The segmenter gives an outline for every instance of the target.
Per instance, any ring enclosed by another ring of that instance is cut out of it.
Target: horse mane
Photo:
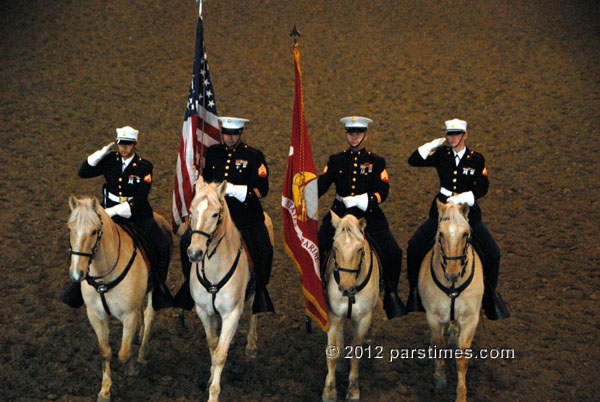
[[[364,235],[361,231],[359,227],[358,222],[353,222],[355,220],[342,218],[336,230],[335,234],[336,236],[343,231],[347,231],[355,237],[359,239],[366,240]],[[351,214],[346,216],[352,216]]]
[[[452,205],[445,210],[444,215],[440,218],[440,223],[444,221],[456,221],[458,224],[466,226],[470,229],[470,226],[465,216],[461,212],[460,206],[456,206]]]
[[[89,198],[85,198],[79,199],[77,207],[73,209],[67,224],[74,224],[78,226],[84,225],[88,225],[97,226],[100,224],[100,217],[93,207],[93,203],[94,199],[87,197]]]

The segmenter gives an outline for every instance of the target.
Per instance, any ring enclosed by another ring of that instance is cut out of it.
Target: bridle
[[[446,255],[440,238],[438,235],[438,243],[441,255],[441,264],[445,277],[448,281],[446,270],[447,261],[461,260],[462,268],[460,275],[461,279],[464,275],[468,264],[468,249],[471,248],[471,272],[468,278],[457,288],[455,286],[455,282],[453,281],[450,287],[444,286],[437,277],[434,270],[433,261],[434,251],[431,252],[430,271],[434,283],[451,299],[450,312],[450,319],[452,322],[455,318],[455,299],[471,284],[475,271],[475,262],[474,249],[471,244],[471,234],[469,233],[461,256],[454,256],[450,257]]]
[[[360,260],[356,269],[344,268],[339,266],[337,262],[336,253],[335,249],[332,250],[333,254],[334,267],[333,268],[333,276],[343,297],[348,297],[348,303],[347,318],[351,318],[352,310],[352,306],[356,301],[355,296],[366,286],[370,279],[373,267],[373,253],[370,249],[370,259],[369,270],[365,279],[360,285],[356,285],[348,289],[343,289],[340,285],[340,272],[345,272],[355,274],[357,279],[361,272],[365,255],[364,247],[361,251],[361,255]]]
[[[100,224],[97,230],[97,235],[95,243],[91,250],[91,252],[89,253],[78,251],[74,251],[69,240],[69,252],[71,256],[74,255],[81,256],[89,258],[87,267],[88,271],[92,261],[95,256],[101,239],[103,235],[103,222],[98,214],[99,221],[100,219]]]
[[[207,253],[205,254],[205,258],[208,253],[208,250],[213,239],[215,235],[219,229],[223,219],[223,212],[224,208],[223,201],[221,201],[221,205],[216,225],[214,230],[210,233],[200,230],[191,230],[191,235],[198,234],[207,237],[207,247],[206,245]],[[212,252],[208,256],[209,260],[215,253],[220,243],[226,235],[223,235],[219,240],[216,245]]]

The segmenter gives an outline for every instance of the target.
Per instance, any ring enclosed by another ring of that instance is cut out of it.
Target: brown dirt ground
[[[291,129],[293,70],[289,33],[295,23],[300,29],[306,117],[317,166],[322,167],[328,155],[345,147],[339,117],[356,113],[374,118],[369,148],[387,157],[393,191],[384,206],[394,234],[404,250],[411,234],[425,218],[437,181],[433,170],[409,168],[406,161],[413,148],[442,134],[443,120],[457,116],[469,120],[471,147],[485,154],[492,187],[482,203],[485,220],[504,252],[500,288],[514,316],[502,323],[485,320],[476,333],[474,348],[514,348],[515,359],[473,360],[467,373],[468,395],[471,400],[594,400],[599,394],[599,247],[598,156],[600,93],[600,9],[595,1],[478,2],[474,1],[247,1],[210,1],[205,4],[205,35],[219,112],[250,118],[246,140],[265,151],[272,171],[271,192],[263,205],[274,218],[277,239],[271,290],[278,312],[260,321],[259,358],[249,362],[244,356],[245,319],[230,351],[222,383],[223,401],[319,401],[326,371],[324,334],[319,330],[306,334],[298,275],[281,245],[280,195]],[[86,155],[112,140],[115,127],[129,124],[141,129],[141,154],[155,164],[155,181],[150,199],[156,211],[169,214],[173,172],[192,66],[197,5],[189,1],[3,2],[0,14],[1,109],[0,198],[2,289],[0,293],[0,400],[94,400],[100,386],[101,368],[96,340],[83,309],[71,310],[55,300],[68,281],[67,220],[69,194],[98,195],[101,180],[80,180],[75,173]],[[183,401],[208,398],[203,386],[208,377],[209,358],[201,323],[193,313],[187,313],[187,331],[178,334],[174,311],[165,311],[155,320],[149,365],[137,378],[125,377],[115,355],[113,362],[113,400]],[[449,364],[449,388],[436,392],[432,386],[433,361],[426,359],[362,360],[361,383],[363,400],[453,401],[456,370]],[[374,321],[374,345],[390,348],[427,348],[429,330],[422,314],[388,322],[379,306]],[[179,257],[175,255],[168,284],[175,290],[181,281]],[[118,348],[120,325],[114,322],[111,338],[114,354]],[[339,396],[344,396],[347,379],[338,374]],[[408,290],[404,274],[400,290],[404,298]],[[330,204],[332,193],[321,199],[323,209]]]

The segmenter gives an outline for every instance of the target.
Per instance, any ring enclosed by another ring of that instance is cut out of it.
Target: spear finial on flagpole
[[[197,15],[201,16],[202,14],[202,6],[203,0],[196,0],[199,4],[199,14]]]
[[[303,35],[299,32],[296,25],[295,24],[290,35],[293,39],[294,41],[293,46],[297,46],[297,38]]]

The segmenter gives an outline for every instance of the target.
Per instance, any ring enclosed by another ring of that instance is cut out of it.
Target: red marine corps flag
[[[287,168],[282,197],[282,206],[285,246],[286,250],[298,267],[300,273],[307,314],[316,321],[325,332],[328,328],[329,324],[326,304],[320,277],[318,242],[317,238],[318,220],[317,216],[318,202],[318,192],[316,171],[314,166],[309,138],[304,118],[301,75],[299,63],[299,51],[295,43],[293,50],[295,65],[295,91],[293,113],[292,136]],[[293,34],[297,32],[294,26]]]
[[[200,7],[197,25],[193,77],[190,89],[183,125],[174,180],[172,215],[173,231],[176,232],[182,223],[184,217],[188,215],[188,210],[194,195],[194,185],[197,178],[201,173],[203,159],[208,148],[212,145],[220,142],[220,136],[217,115],[216,102],[210,77],[206,53],[203,41],[203,22],[201,12],[202,1]]]

